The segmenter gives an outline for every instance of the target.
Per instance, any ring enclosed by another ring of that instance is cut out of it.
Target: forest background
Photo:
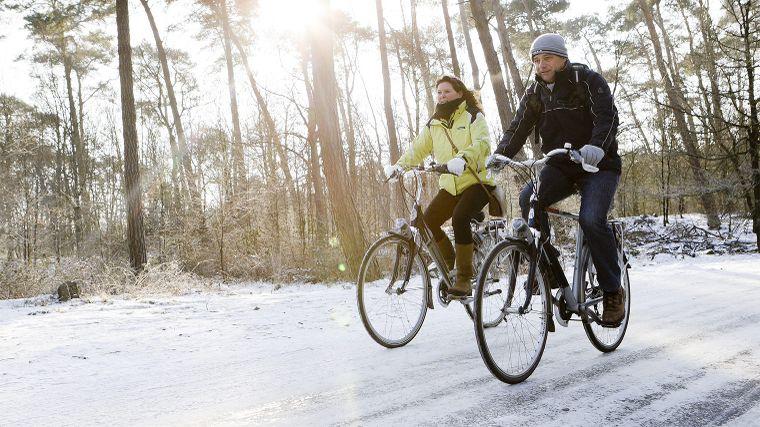
[[[693,0],[568,2],[563,0],[376,1],[240,0],[111,1],[103,0],[0,0],[0,205],[0,296],[13,298],[49,292],[64,280],[76,280],[92,291],[115,293],[170,277],[282,281],[328,281],[353,278],[366,246],[407,209],[398,187],[384,183],[383,168],[407,148],[434,108],[434,81],[443,74],[458,75],[481,96],[495,146],[533,75],[527,52],[531,41],[542,32],[559,32],[567,39],[571,59],[604,74],[614,93],[621,123],[618,136],[624,169],[615,202],[616,216],[655,215],[665,225],[673,214],[704,213],[710,230],[746,223],[760,240],[760,187],[757,70],[760,35],[758,2]],[[501,181],[512,197],[511,217],[516,211],[517,182],[505,175]],[[436,192],[435,180],[428,180],[425,191],[427,200]],[[527,143],[526,156],[538,155],[535,143]]]

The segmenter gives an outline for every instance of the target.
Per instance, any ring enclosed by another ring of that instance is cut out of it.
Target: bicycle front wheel
[[[623,320],[617,328],[610,328],[604,327],[590,320],[588,323],[584,322],[583,326],[588,338],[595,348],[602,352],[609,352],[613,351],[621,344],[626,332],[629,320],[631,295],[628,272],[626,267],[622,264],[621,269],[621,285],[623,288],[625,297],[624,299],[625,315]],[[595,267],[589,250],[586,246],[582,260],[582,281],[583,287],[582,298],[587,301],[603,297],[603,291],[599,284]],[[602,315],[602,302],[590,307],[600,319]]]
[[[427,311],[429,278],[422,256],[412,242],[395,235],[390,235],[378,239],[369,249],[365,255],[360,268],[357,287],[357,298],[360,315],[363,323],[370,336],[378,343],[389,348],[400,347],[410,342],[420,330]]]
[[[531,261],[526,245],[512,241],[506,240],[496,245],[486,259],[480,272],[475,300],[475,330],[479,350],[486,365],[492,374],[504,382],[512,384],[521,382],[528,378],[537,366],[544,351],[548,332],[549,293],[538,267],[534,286],[528,283],[528,273]],[[529,297],[530,301],[525,310],[520,310]]]

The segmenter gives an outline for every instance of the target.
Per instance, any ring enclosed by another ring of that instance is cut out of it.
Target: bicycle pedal
[[[621,326],[622,325],[622,321],[615,323],[610,323],[598,322],[598,324],[604,328],[617,328]]]

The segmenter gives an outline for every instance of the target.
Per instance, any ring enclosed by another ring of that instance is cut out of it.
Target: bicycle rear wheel
[[[477,278],[484,264],[486,258],[497,242],[493,237],[487,234],[476,236],[475,242],[477,242],[473,256],[473,270],[475,273],[475,283],[473,288],[477,287]],[[471,320],[474,320],[474,299],[473,302],[463,304],[466,311]]]
[[[620,325],[616,328],[610,328],[604,327],[592,321],[589,323],[584,322],[583,326],[587,336],[596,349],[602,352],[609,352],[613,351],[621,344],[626,332],[629,320],[630,308],[630,289],[629,278],[627,268],[623,265],[621,268],[621,286],[623,287],[625,295],[624,303],[625,309],[625,316]],[[590,250],[586,247],[583,254],[582,271],[582,275],[583,291],[581,297],[586,301],[603,297],[603,292],[598,282],[596,271],[591,257]],[[590,307],[600,319],[602,315],[602,303],[600,302]]]
[[[512,384],[521,382],[530,376],[537,366],[543,353],[548,333],[548,325],[549,293],[539,269],[536,274],[537,286],[530,286],[527,281],[530,259],[526,244],[505,240],[496,245],[486,259],[479,276],[475,299],[475,330],[479,350],[488,369],[500,380]],[[519,309],[530,296],[530,303],[524,312],[520,314]]]
[[[427,311],[429,278],[425,264],[418,248],[410,241],[394,235],[389,235],[379,239],[370,247],[365,255],[360,268],[357,286],[357,302],[362,321],[369,335],[377,342],[385,347],[392,348],[403,346],[412,340],[420,330]]]

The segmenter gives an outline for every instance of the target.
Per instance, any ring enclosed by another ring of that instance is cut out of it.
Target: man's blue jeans
[[[588,243],[597,273],[599,284],[605,292],[616,292],[620,285],[621,274],[613,232],[607,221],[607,215],[610,209],[619,180],[619,174],[613,171],[602,170],[596,173],[582,173],[572,176],[564,173],[562,169],[552,165],[547,165],[541,170],[537,207],[535,217],[540,230],[547,230],[547,215],[544,208],[564,199],[579,189],[581,194],[581,203],[579,215],[579,222]],[[521,192],[519,200],[523,216],[527,221],[530,207],[530,198],[533,192],[532,184],[528,184]]]

